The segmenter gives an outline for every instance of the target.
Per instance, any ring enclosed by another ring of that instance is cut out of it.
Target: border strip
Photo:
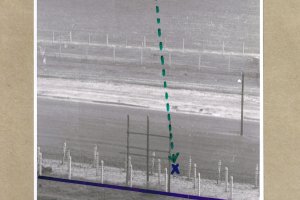
[[[185,194],[175,193],[160,191],[145,189],[130,187],[113,185],[109,184],[103,184],[99,183],[91,182],[76,180],[72,180],[60,178],[45,176],[38,176],[38,179],[52,181],[67,183],[73,184],[90,186],[107,188],[112,189],[122,190],[127,191],[138,192],[143,193],[160,195],[172,197],[183,198],[187,199],[206,200],[223,200],[221,199],[205,197],[198,196]]]

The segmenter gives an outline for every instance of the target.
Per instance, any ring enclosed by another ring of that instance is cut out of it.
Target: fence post
[[[90,46],[91,40],[91,34],[89,33],[88,37],[89,35],[88,39],[88,43]]]
[[[245,42],[243,42],[243,56],[245,53]]]
[[[63,148],[63,156],[62,163],[63,165],[65,160],[67,147],[66,141],[64,141]]]
[[[225,167],[225,192],[228,192],[228,167]]]
[[[221,180],[221,167],[222,163],[221,165],[221,160],[219,160],[218,165],[218,173],[217,184],[219,184]]]
[[[72,41],[72,31],[69,32],[69,38],[71,44]]]
[[[141,48],[140,60],[141,66],[143,63],[143,48]]]
[[[94,147],[94,154],[93,167],[96,167],[97,153],[97,144],[95,144]]]
[[[199,56],[198,65],[198,69],[200,72],[201,64],[201,54]]]
[[[53,30],[52,35],[52,44],[54,44],[55,38],[55,32]]]
[[[113,61],[115,64],[115,46],[113,46]]]
[[[259,171],[259,166],[257,163],[255,173],[255,188],[257,188],[259,184],[258,185]]]
[[[97,152],[96,159],[96,176],[98,179],[99,173],[99,152]]]
[[[72,168],[71,170],[72,164],[72,158],[73,157],[69,156],[68,170],[68,179],[71,180]]]
[[[231,184],[230,191],[230,198],[228,199],[233,200],[233,176],[230,176],[230,186]]]
[[[105,161],[101,160],[101,182],[103,185],[104,177],[104,162]]]
[[[169,169],[165,168],[165,191],[168,192],[168,170]]]
[[[146,163],[147,161],[146,172],[147,170],[146,174],[147,172],[146,183],[148,189],[149,183],[149,150],[150,146],[149,135],[150,134],[149,127],[149,116],[147,116],[147,158]]]
[[[194,189],[196,189],[196,185],[197,175],[197,165],[195,162],[194,167]]]
[[[223,40],[222,49],[222,53],[224,56],[225,48],[225,44]]]
[[[172,61],[171,52],[169,52],[169,66],[173,65],[172,64]]]
[[[153,175],[155,170],[155,152],[152,152],[152,160],[151,171],[151,175]]]
[[[188,167],[189,165],[188,170],[188,178],[190,181],[191,177],[192,163],[192,159],[190,155],[189,159],[189,163]]]
[[[185,41],[183,37],[183,44],[182,42],[183,47],[182,45],[183,54],[185,51]]]
[[[146,36],[144,36],[144,41],[143,45],[144,43],[144,48],[146,48],[147,47],[146,42]]]
[[[201,176],[199,172],[198,174],[198,196],[202,195],[201,194]]]
[[[161,161],[162,160],[158,159],[158,183],[159,187],[161,183],[160,177],[161,179]]]
[[[106,46],[108,46],[109,45],[108,34],[106,34]]]
[[[228,70],[230,73],[231,69],[231,55],[229,53],[228,66]]]
[[[130,163],[130,187],[132,187],[133,175],[132,163],[131,165]]]
[[[127,150],[126,154],[127,152],[126,159],[126,164],[127,162],[126,167],[126,185],[128,185],[128,181],[129,177],[128,175],[129,171],[129,156],[130,158],[129,153],[129,115],[127,115]]]
[[[43,161],[42,154],[40,151],[39,156],[39,176],[42,176],[42,165]]]

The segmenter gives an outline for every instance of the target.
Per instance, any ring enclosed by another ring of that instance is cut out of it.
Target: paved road
[[[150,133],[167,135],[167,120],[165,112],[147,110],[131,107],[124,107],[116,105],[92,104],[49,99],[42,98],[38,98],[37,122],[38,134],[38,145],[42,146],[42,151],[46,151],[45,156],[53,156],[57,158],[59,152],[61,152],[63,142],[66,140],[70,146],[75,160],[79,160],[86,161],[92,158],[93,144],[99,144],[100,156],[110,165],[123,167],[126,149],[126,115],[130,114],[130,130],[137,132],[145,132],[146,128],[146,116],[149,115],[150,121]],[[255,166],[259,161],[259,123],[245,121],[245,136],[240,138],[239,133],[240,122],[235,120],[220,118],[181,114],[173,114],[172,120],[175,139],[175,150],[181,153],[179,160],[180,166],[182,173],[186,174],[189,156],[192,156],[193,162],[197,163],[204,178],[215,179],[218,160],[222,160],[224,166],[229,166],[229,173],[233,175],[236,181],[243,182],[253,182]],[[165,141],[161,139],[150,138],[150,148],[164,150],[168,149],[168,140]],[[146,137],[139,136],[135,136],[131,141],[131,145],[139,147],[146,147]],[[136,167],[145,169],[144,159],[140,157],[133,157],[133,163]],[[136,149],[132,149],[134,153],[144,154],[146,152]],[[158,156],[165,157],[167,155],[157,153]],[[166,160],[162,167],[166,166]]]

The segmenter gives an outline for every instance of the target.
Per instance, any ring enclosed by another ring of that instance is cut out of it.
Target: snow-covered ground
[[[108,82],[97,82],[89,80],[66,79],[54,78],[43,78],[38,78],[38,96],[41,97],[66,99],[69,101],[80,101],[92,103],[100,103],[117,104],[123,106],[132,106],[156,110],[165,110],[164,88],[150,85],[126,83]],[[240,104],[241,98],[240,94],[233,94],[210,91],[203,91],[191,88],[184,88],[168,88],[168,91],[170,99],[171,111],[174,112],[212,116],[235,119],[240,119]],[[244,112],[245,120],[259,120],[259,96],[253,95],[245,95],[245,100]]]
[[[214,180],[201,179],[201,196],[213,197],[225,199],[228,199],[230,193],[225,191],[225,184],[223,180],[219,185]],[[72,179],[83,179],[93,181],[100,182],[101,180],[100,176],[101,172],[96,177],[96,169],[91,164],[72,162]],[[188,178],[184,176],[172,176],[171,185],[171,191],[177,193],[187,194],[198,195],[198,182],[196,186],[195,190],[193,180],[188,180]],[[259,190],[253,187],[253,185],[246,184],[234,183],[233,192],[233,198],[237,200],[255,200],[259,199]],[[114,167],[106,166],[104,162],[104,182],[109,184],[124,185],[125,181],[126,174],[124,169]],[[43,167],[51,167],[52,171],[51,176],[61,177],[63,176],[65,177],[68,173],[68,167],[66,162],[63,166],[61,163],[61,161],[48,159],[43,159]],[[145,187],[146,178],[145,171],[135,170],[133,165],[133,187]],[[150,188],[164,191],[165,185],[165,175],[162,171],[161,176],[161,181],[159,185],[158,180],[158,174],[157,172],[150,176]]]

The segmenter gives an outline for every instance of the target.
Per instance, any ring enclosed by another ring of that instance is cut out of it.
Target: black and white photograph
[[[135,199],[148,200],[161,199],[262,200],[262,134],[261,128],[262,112],[262,52],[261,45],[262,17],[261,12],[262,0],[36,0],[36,100],[37,144],[36,148],[37,200],[86,200],[128,200]]]

